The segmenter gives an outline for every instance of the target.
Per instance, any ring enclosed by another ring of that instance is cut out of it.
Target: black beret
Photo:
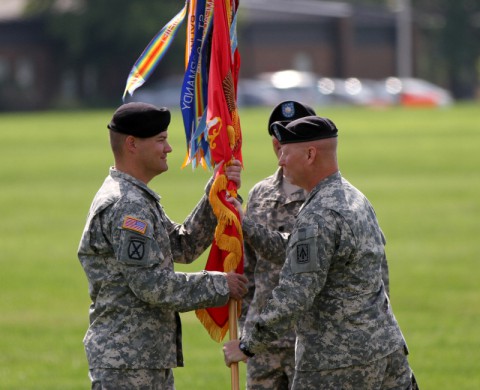
[[[273,136],[271,128],[272,123],[279,121],[287,123],[294,120],[307,116],[316,115],[315,111],[309,106],[299,102],[295,101],[285,101],[278,104],[273,110],[270,116],[268,123],[268,133]]]
[[[291,122],[285,125],[281,122],[276,122],[272,124],[272,130],[274,135],[281,144],[305,142],[329,138],[337,137],[338,130],[335,125],[330,119],[316,116],[307,116],[309,117],[304,117]]]
[[[141,138],[149,138],[167,130],[171,117],[170,111],[164,107],[159,108],[150,104],[138,102],[130,102],[119,107],[115,112],[111,121],[107,126],[110,130],[121,133]]]

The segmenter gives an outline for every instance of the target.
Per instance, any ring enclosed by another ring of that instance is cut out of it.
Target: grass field
[[[339,158],[342,174],[365,193],[373,204],[388,241],[387,247],[391,276],[392,305],[410,348],[410,361],[423,390],[476,390],[480,388],[480,297],[479,276],[480,246],[478,242],[480,227],[480,105],[470,104],[439,110],[329,108],[318,111],[338,123],[340,134]],[[86,279],[76,257],[76,251],[89,205],[112,163],[105,126],[114,109],[105,111],[0,114],[0,321],[0,389],[88,389],[89,385],[82,339],[87,327],[88,297]],[[177,390],[224,390],[230,388],[230,371],[224,366],[220,344],[211,341],[195,317],[189,313],[182,316],[186,367],[174,370]],[[180,222],[199,199],[210,172],[180,168],[185,152],[185,142],[179,113],[175,111],[169,135],[174,151],[169,160],[170,170],[150,183],[160,196],[169,216]],[[253,109],[240,111],[244,141],[243,151],[245,165],[241,193],[245,197],[254,183],[273,172],[276,167],[265,125],[269,110]],[[204,267],[206,255],[192,265],[177,268],[182,271],[195,271]],[[241,389],[244,385],[245,367],[241,364]]]

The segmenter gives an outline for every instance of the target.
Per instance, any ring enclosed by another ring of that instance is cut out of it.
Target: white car
[[[453,103],[453,99],[449,91],[422,79],[412,78],[405,78],[389,77],[383,81],[385,90],[394,98],[396,104],[404,106],[442,107],[448,106]]]

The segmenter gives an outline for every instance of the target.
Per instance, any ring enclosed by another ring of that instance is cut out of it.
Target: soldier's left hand
[[[224,344],[223,348],[225,364],[229,367],[233,363],[237,362],[242,361],[246,362],[248,358],[239,348],[239,339],[234,339],[236,340],[231,340],[225,343]]]

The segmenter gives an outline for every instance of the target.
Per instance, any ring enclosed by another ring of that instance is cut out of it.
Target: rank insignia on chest
[[[308,244],[298,244],[296,248],[297,259],[297,263],[302,264],[308,263],[310,260],[310,249]]]
[[[130,216],[126,216],[123,223],[121,228],[130,230],[143,234],[145,234],[147,227],[147,223],[145,222]]]

